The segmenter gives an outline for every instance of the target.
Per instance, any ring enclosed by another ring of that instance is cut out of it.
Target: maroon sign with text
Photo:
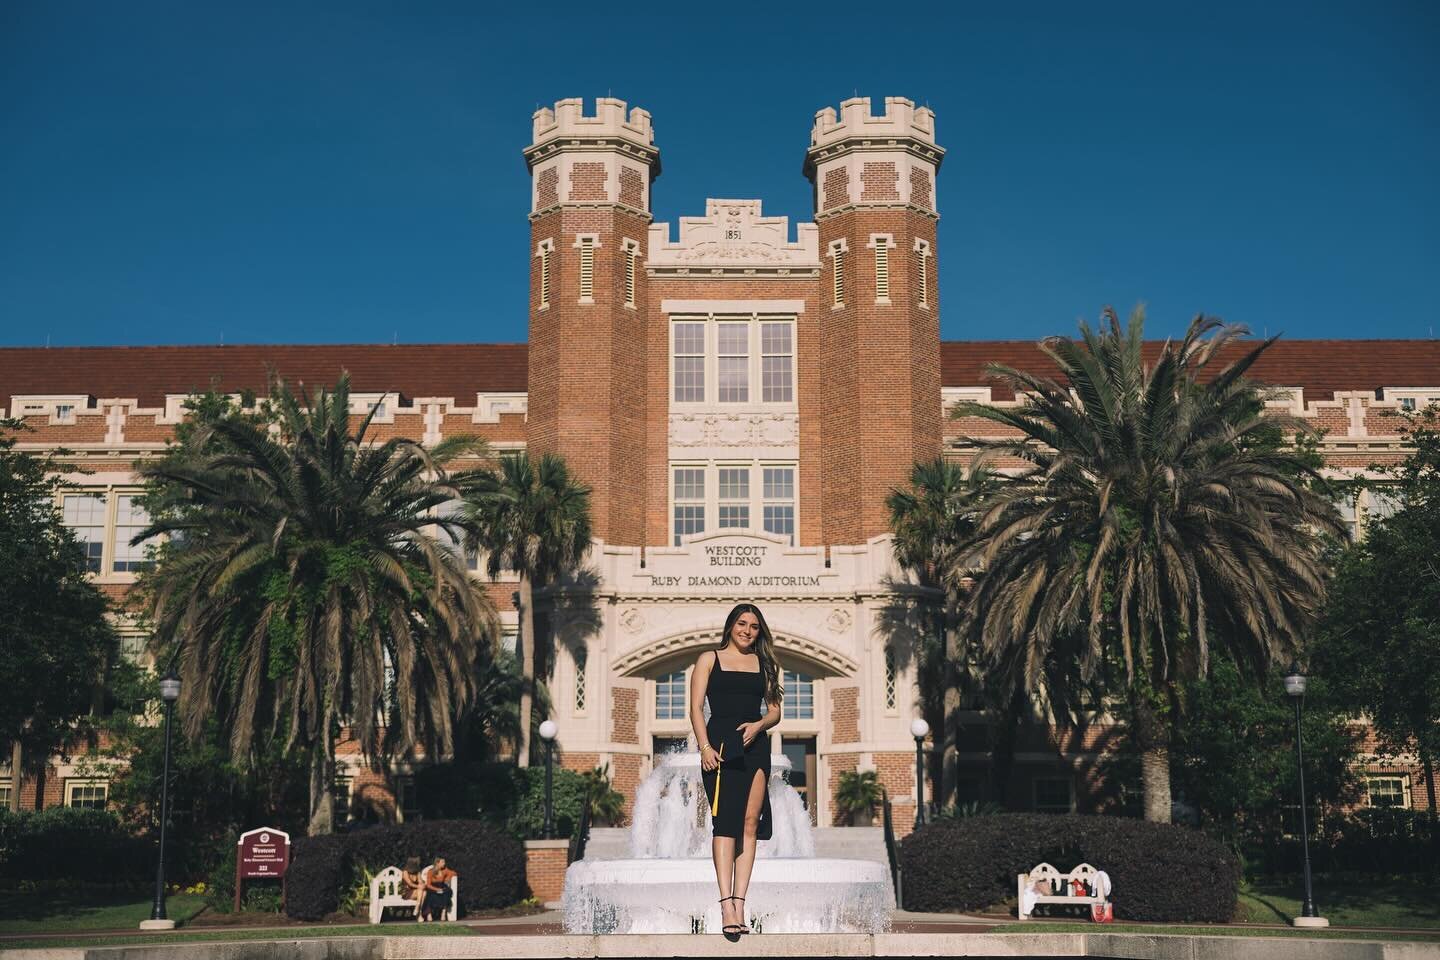
[[[290,853],[290,838],[285,832],[271,828],[260,828],[243,834],[238,841],[237,863],[242,878],[279,877],[284,875],[288,866]]]

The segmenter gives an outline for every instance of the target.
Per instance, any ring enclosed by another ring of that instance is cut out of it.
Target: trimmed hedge
[[[1121,817],[1029,814],[1000,814],[936,822],[920,828],[900,842],[900,856],[905,910],[970,912],[1015,898],[1017,875],[1045,861],[1065,873],[1084,861],[1110,874],[1117,919],[1174,922],[1230,922],[1235,914],[1240,873],[1239,861],[1227,847],[1194,829]]]
[[[0,811],[0,881],[30,880],[45,885],[67,883],[128,883],[153,878],[157,854],[154,839],[131,833],[111,811],[60,807],[54,807],[38,811]]]
[[[541,838],[544,816],[544,766],[520,768],[510,763],[445,763],[424,768],[415,776],[423,814],[428,819],[476,819],[503,830],[521,839]],[[567,837],[572,834],[580,818],[588,788],[582,774],[557,767],[553,771],[553,808],[556,836]]]
[[[441,855],[459,875],[460,911],[464,913],[511,905],[524,897],[526,860],[522,842],[486,824],[471,820],[438,820],[366,829],[344,836],[304,838],[294,844],[287,883],[287,913],[296,919],[318,920],[338,910],[342,887],[365,866],[375,872],[388,866],[402,866],[409,856],[418,856],[424,864]]]

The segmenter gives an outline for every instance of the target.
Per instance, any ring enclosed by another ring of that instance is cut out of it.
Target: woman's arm
[[[701,653],[696,662],[692,675],[689,702],[689,716],[699,749],[702,769],[709,771],[719,765],[713,745],[709,744],[706,730],[703,707],[709,678],[716,654],[708,650]]]
[[[775,726],[781,721],[781,702],[776,701],[768,703],[767,713],[759,720],[740,725],[745,732],[742,736],[744,741],[747,746],[758,736],[766,730]]]

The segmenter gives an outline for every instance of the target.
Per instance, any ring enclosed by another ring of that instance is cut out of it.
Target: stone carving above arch
[[[687,651],[719,644],[721,629],[717,627],[712,629],[690,630],[650,642],[618,658],[614,665],[615,671],[622,676],[639,676],[650,663]],[[800,657],[814,664],[827,676],[855,676],[858,672],[858,664],[846,655],[808,639],[776,630],[774,634],[775,643],[780,653]]]

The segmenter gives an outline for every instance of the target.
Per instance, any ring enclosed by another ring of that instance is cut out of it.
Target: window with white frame
[[[1371,807],[1406,808],[1410,806],[1409,775],[1366,776],[1366,804]]]
[[[788,322],[763,322],[761,326],[761,369],[762,401],[768,403],[791,403],[794,399],[793,381],[794,325]]]
[[[554,246],[554,239],[547,239],[540,242],[537,254],[540,261],[539,269],[540,273],[539,286],[539,307],[544,308],[549,306],[551,295],[551,263]]]
[[[135,494],[119,494],[116,503],[116,519],[113,542],[113,555],[112,568],[114,572],[138,572],[154,565],[146,557],[146,550],[150,540],[132,544],[131,540],[150,524],[149,515],[139,503],[139,496]]]
[[[814,719],[814,682],[811,676],[788,670],[783,673],[782,683],[783,687],[782,719]]]
[[[8,809],[11,801],[12,781],[10,778],[0,778],[0,809]]]
[[[62,501],[62,522],[74,533],[84,552],[85,570],[94,573],[100,573],[102,568],[108,507],[106,494],[66,494]]]
[[[762,468],[763,482],[762,497],[763,529],[767,532],[787,537],[792,546],[795,542],[795,488],[794,479],[795,469],[791,467],[767,467]]]
[[[723,529],[748,529],[750,525],[750,467],[725,467],[718,468],[718,528]]]
[[[686,677],[684,671],[676,671],[657,678],[655,685],[655,719],[684,719],[688,712],[686,701]]]
[[[929,304],[929,269],[928,262],[931,255],[929,242],[917,238],[915,242],[916,273],[918,304],[926,308]]]
[[[1367,521],[1379,521],[1387,519],[1399,511],[1404,505],[1402,497],[1395,489],[1372,489],[1367,490],[1366,517]]]
[[[132,663],[139,663],[143,662],[148,646],[149,637],[142,634],[126,634],[119,637],[120,651],[123,658]]]
[[[890,270],[889,251],[894,241],[890,235],[872,235],[869,245],[874,248],[875,282],[875,298],[877,303],[888,303],[890,290]]]
[[[61,423],[74,423],[75,405],[62,403],[55,406],[54,422]]]
[[[829,254],[832,260],[832,302],[834,307],[842,307],[845,302],[845,257],[847,250],[847,243],[842,239],[830,243]]]
[[[339,827],[349,822],[352,800],[352,788],[353,780],[350,776],[338,775],[333,778],[332,814],[334,826]]]
[[[65,784],[65,806],[75,808],[104,810],[108,801],[108,784],[105,780],[85,779],[68,779]]]
[[[593,303],[595,250],[598,245],[598,239],[593,235],[578,235],[574,244],[579,250],[579,299],[581,303]]]
[[[1358,513],[1355,493],[1345,492],[1335,503],[1348,540],[1355,541],[1358,537]]]
[[[706,485],[705,481],[706,467],[681,467],[673,470],[673,510],[674,544],[678,547],[685,536],[705,532]]]
[[[1070,778],[1039,777],[1033,780],[1033,808],[1035,812],[1065,814],[1073,811],[1073,785]]]
[[[745,403],[749,401],[749,379],[750,357],[749,345],[751,324],[744,322],[722,322],[717,325],[717,373],[718,401],[722,403]]]
[[[624,259],[624,303],[628,306],[636,306],[637,269],[638,265],[639,247],[638,242],[626,239],[623,243]]]
[[[673,400],[680,403],[700,403],[705,401],[706,387],[705,369],[706,363],[706,324],[703,320],[672,323],[672,342]]]
[[[884,668],[883,687],[885,710],[892,711],[896,710],[897,700],[896,690],[897,682],[897,666],[895,650],[893,646],[886,646],[884,650]]]
[[[576,650],[573,655],[575,671],[574,694],[574,712],[582,713],[586,710],[587,696],[587,675],[588,651],[583,647]]]
[[[712,317],[676,317],[671,324],[672,400],[677,403],[744,404],[795,404],[795,320],[761,315]],[[757,392],[751,387],[758,382],[762,388]]]

